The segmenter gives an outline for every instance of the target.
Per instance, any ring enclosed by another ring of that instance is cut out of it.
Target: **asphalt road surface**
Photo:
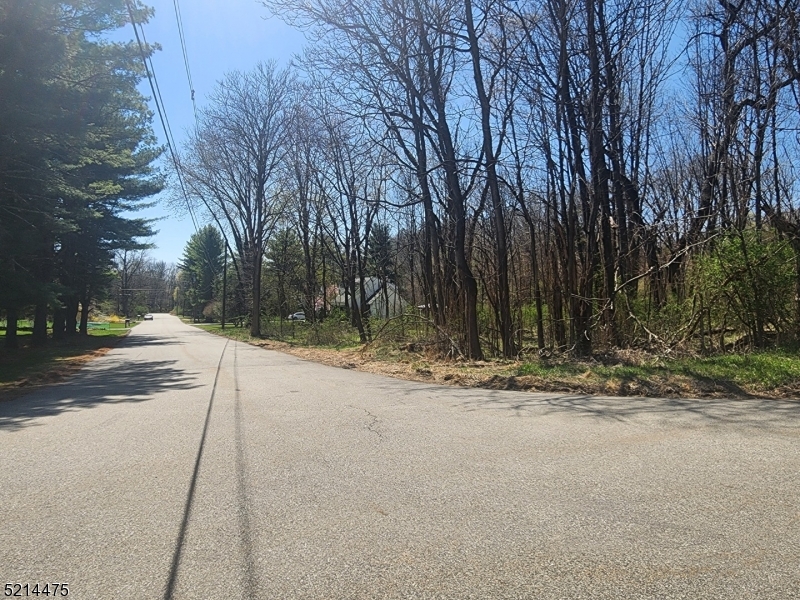
[[[461,389],[403,381],[316,364],[210,335],[166,315],[138,325],[117,349],[90,364],[70,381],[16,400],[0,402],[0,585],[37,583],[68,583],[69,598],[123,599],[380,598],[691,598],[800,598],[800,403],[791,401],[614,399]]]

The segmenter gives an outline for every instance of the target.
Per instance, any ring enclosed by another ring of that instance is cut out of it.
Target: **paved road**
[[[378,598],[800,598],[800,403],[775,401],[694,401],[615,399],[458,389],[403,381],[323,366],[209,335],[164,314],[154,320],[138,325],[118,349],[95,361],[67,383],[12,401],[0,402],[0,583],[68,582],[71,598],[123,599]]]

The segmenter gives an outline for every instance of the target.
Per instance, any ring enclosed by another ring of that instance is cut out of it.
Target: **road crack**
[[[368,431],[373,433],[382,441],[384,437],[380,430],[377,427],[379,420],[378,416],[372,413],[368,410],[364,408],[358,407],[351,405],[347,406],[353,409],[364,412],[370,420],[365,427]]]

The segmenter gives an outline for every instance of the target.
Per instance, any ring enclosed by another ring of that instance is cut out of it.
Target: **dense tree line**
[[[800,331],[800,225],[796,214],[800,35],[797,28],[800,6],[796,0],[692,0],[685,2],[626,0],[265,0],[265,6],[315,35],[294,73],[266,64],[247,74],[232,74],[220,83],[183,158],[192,196],[230,241],[239,304],[250,310],[252,334],[258,334],[265,313],[285,315],[297,302],[312,320],[327,312],[335,295],[364,341],[372,337],[369,282],[376,277],[397,284],[421,319],[448,342],[443,347],[476,359],[489,353],[515,357],[524,348],[570,350],[582,356],[609,347],[724,349],[736,344],[754,347],[796,339]],[[261,305],[273,293],[278,301]]]
[[[1,0],[0,5],[0,306],[7,319],[6,345],[14,347],[17,318],[30,315],[34,316],[34,341],[44,342],[50,319],[54,338],[86,332],[90,306],[108,296],[114,277],[114,256],[119,251],[133,252],[146,246],[143,239],[152,234],[150,222],[126,216],[142,206],[142,201],[161,190],[164,182],[152,166],[160,152],[151,128],[151,113],[136,86],[145,72],[139,47],[133,43],[110,42],[106,34],[129,24],[129,8],[126,0]],[[137,20],[146,21],[151,11],[133,2]]]

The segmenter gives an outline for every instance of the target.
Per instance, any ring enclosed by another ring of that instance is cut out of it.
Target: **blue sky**
[[[277,18],[270,18],[267,10],[255,0],[181,0],[180,6],[189,60],[198,108],[202,107],[215,84],[226,72],[251,69],[260,61],[274,59],[280,64],[287,64],[295,53],[300,52],[305,41],[301,32],[289,27]],[[145,27],[146,41],[159,43],[163,49],[152,58],[170,125],[177,145],[181,146],[193,121],[191,97],[182,54],[173,0],[145,0],[157,13]],[[153,258],[176,263],[195,228],[188,214],[178,213],[165,202],[170,192],[166,191],[156,198],[158,205],[140,212],[135,216],[160,219],[154,227],[160,231],[151,241],[158,247],[150,251]],[[153,126],[162,143],[166,140],[157,116]],[[152,96],[146,80],[141,88],[147,96]],[[123,35],[133,38],[133,29],[129,28]]]

